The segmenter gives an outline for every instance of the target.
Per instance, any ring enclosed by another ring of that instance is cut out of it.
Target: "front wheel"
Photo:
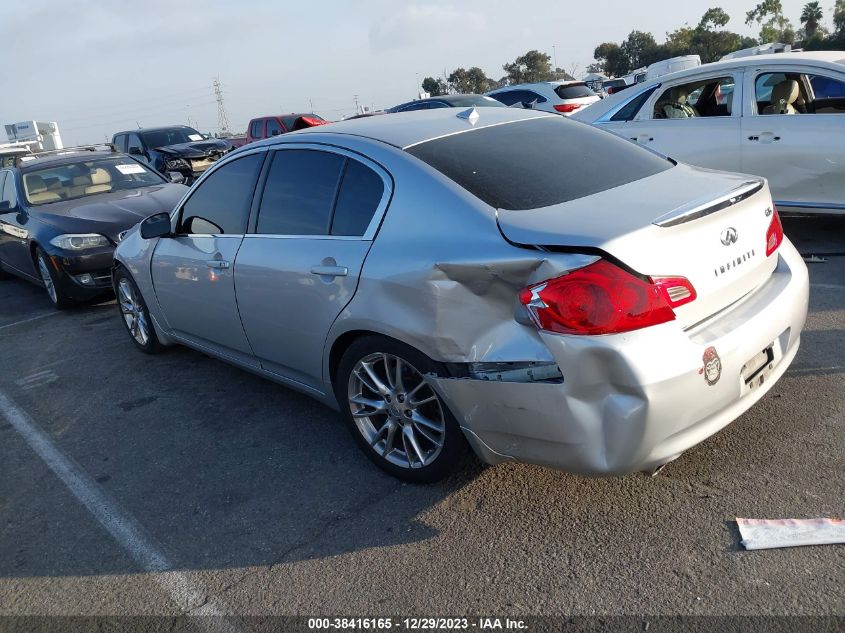
[[[335,394],[355,440],[374,463],[398,478],[417,483],[430,483],[443,478],[455,470],[467,447],[463,434],[447,406],[424,378],[425,374],[443,372],[442,367],[418,351],[397,341],[379,336],[367,336],[354,342],[342,356],[335,379]]]
[[[71,306],[74,302],[61,287],[59,283],[59,276],[45,252],[39,247],[35,251],[36,266],[49,298],[56,309],[62,310]]]
[[[114,272],[114,282],[117,305],[123,322],[135,346],[145,353],[151,354],[160,351],[160,344],[150,318],[148,310],[143,298],[134,281],[124,268],[120,267]]]

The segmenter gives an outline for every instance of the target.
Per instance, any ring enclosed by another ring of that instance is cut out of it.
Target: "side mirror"
[[[177,171],[168,171],[167,174],[169,180],[173,183],[180,184],[184,183],[185,179],[182,173]]]
[[[271,136],[277,136],[281,133],[280,130],[276,129],[271,132]]]
[[[138,156],[145,155],[143,151],[140,147],[134,146],[131,147],[129,147],[128,152],[129,155],[134,155]]]
[[[16,210],[16,208],[12,207],[12,203],[8,200],[0,201],[0,214],[7,214],[12,212]]]
[[[149,239],[168,236],[171,232],[171,219],[169,213],[163,212],[148,217],[141,222],[140,231],[141,237],[145,239]]]

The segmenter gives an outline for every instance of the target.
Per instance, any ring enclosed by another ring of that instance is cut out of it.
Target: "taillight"
[[[566,113],[572,112],[581,107],[581,104],[573,103],[566,104],[560,104],[554,105],[554,109],[559,112]]]
[[[767,230],[766,237],[766,255],[767,257],[776,251],[783,241],[784,233],[777,209],[773,203],[772,207],[773,211],[773,216],[770,224]]]
[[[535,325],[542,330],[566,334],[591,335],[622,333],[667,322],[676,319],[672,308],[695,300],[696,293],[689,281],[682,277],[666,277],[645,281],[601,258],[592,264],[562,276],[523,289],[519,295],[520,302],[527,308]]]

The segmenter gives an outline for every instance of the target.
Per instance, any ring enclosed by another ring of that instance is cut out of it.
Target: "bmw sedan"
[[[617,137],[555,115],[520,110],[491,108],[400,113],[294,133],[246,147],[223,159],[203,176],[173,213],[148,217],[116,250],[113,276],[121,317],[134,345],[146,353],[179,342],[311,395],[339,411],[363,451],[387,472],[412,481],[434,481],[452,471],[467,445],[487,463],[519,460],[598,476],[656,469],[730,423],[760,399],[784,373],[797,352],[807,311],[808,279],[804,262],[784,234],[765,180],[677,164]]]
[[[149,215],[172,210],[187,190],[185,186],[168,182],[160,175],[128,156],[115,152],[111,146],[86,146],[19,156],[13,165],[0,171],[0,277],[14,275],[44,287],[52,304],[59,309],[112,291],[110,272],[114,248],[126,231]]]
[[[789,212],[845,214],[845,63],[845,51],[816,51],[740,57],[694,67],[639,84],[574,114],[573,118],[589,123],[681,161],[704,167],[754,174],[768,179],[777,208]]]

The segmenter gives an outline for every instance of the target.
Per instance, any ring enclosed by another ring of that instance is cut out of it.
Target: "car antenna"
[[[476,108],[474,106],[466,110],[460,112],[456,115],[458,118],[467,120],[469,123],[474,125],[476,123],[480,116]]]

